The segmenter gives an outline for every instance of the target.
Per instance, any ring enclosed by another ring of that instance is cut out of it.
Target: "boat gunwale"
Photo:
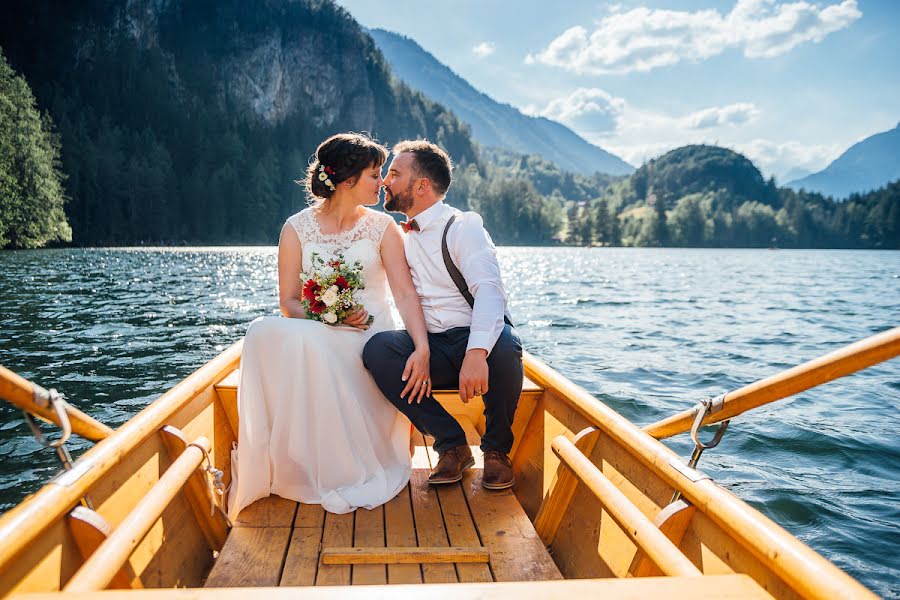
[[[728,535],[732,537],[802,597],[834,598],[837,590],[845,597],[878,599],[876,595],[855,579],[760,512],[703,474],[688,467],[684,460],[661,442],[535,356],[524,351],[525,376],[573,408],[594,427],[598,428],[671,487],[682,492],[682,496]]]
[[[97,443],[74,462],[72,470],[66,471],[53,478],[33,495],[0,517],[0,565],[7,564],[28,548],[31,542],[69,512],[88,492],[90,488],[120,462],[127,455],[160,431],[168,419],[225,376],[239,364],[243,342],[242,338],[189,375],[115,430],[113,434]]]

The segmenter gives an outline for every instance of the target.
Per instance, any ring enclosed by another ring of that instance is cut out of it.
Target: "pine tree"
[[[570,202],[567,212],[567,234],[566,232],[565,242],[570,245],[578,245],[578,233],[580,226],[578,202]]]
[[[62,183],[64,179],[60,166],[60,144],[49,116],[40,114],[33,95],[26,81],[13,71],[0,50],[0,247],[25,248],[36,248],[55,241],[71,241],[71,230],[64,212],[65,196]]]
[[[596,220],[595,213],[590,202],[586,202],[583,208],[583,213],[579,225],[578,237],[580,245],[591,246],[594,240],[594,231],[596,227]]]
[[[594,237],[599,245],[609,245],[609,236],[610,220],[608,208],[608,201],[601,199],[594,202],[595,208]]]

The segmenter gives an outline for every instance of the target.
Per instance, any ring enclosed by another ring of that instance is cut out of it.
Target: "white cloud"
[[[487,57],[494,53],[496,48],[494,44],[490,42],[482,42],[472,47],[472,52],[477,58],[482,59]]]
[[[771,0],[742,0],[732,13],[736,25],[741,26],[748,24],[755,25],[744,33],[744,55],[753,58],[771,58],[787,52],[796,46],[806,41],[819,42],[829,34],[847,27],[862,15],[855,0],[845,0],[838,4],[828,6],[822,9],[803,1],[776,6],[777,10],[768,10]]]
[[[528,113],[543,116],[563,123],[577,130],[599,134],[614,132],[618,127],[619,120],[625,108],[625,101],[597,88],[578,88],[568,95],[550,101],[544,109],[538,110],[533,107],[528,107]]]
[[[578,88],[566,96],[553,99],[542,109],[532,106],[526,107],[523,111],[527,114],[543,116],[563,123],[587,136],[621,134],[623,129],[650,128],[656,133],[668,136],[675,132],[683,136],[695,130],[740,126],[756,119],[761,111],[752,103],[738,103],[701,109],[683,116],[673,116],[657,112],[644,110],[628,105],[625,100],[598,88]]]
[[[823,169],[841,154],[846,148],[838,144],[806,144],[796,141],[776,142],[764,139],[755,139],[749,142],[732,144],[728,146],[750,158],[759,169],[767,176],[774,175],[779,184],[787,183],[786,176],[788,172],[800,169],[811,172],[817,172]]]
[[[644,71],[685,61],[697,62],[717,55],[732,47],[741,49],[747,58],[770,58],[780,55],[805,42],[819,42],[830,33],[846,28],[862,15],[855,0],[846,0],[822,8],[802,0],[783,4],[773,0],[738,0],[731,12],[724,15],[716,10],[678,11],[639,7],[626,12],[616,12],[603,18],[592,33],[582,26],[574,26],[559,35],[542,52],[526,55],[525,64],[541,63],[581,74],[605,74]]]
[[[694,112],[683,119],[688,128],[695,129],[704,129],[726,125],[740,125],[752,121],[758,116],[760,111],[751,103],[738,103],[725,106],[709,108]]]
[[[578,88],[569,94],[552,100],[543,107],[529,106],[522,110],[527,114],[546,117],[566,124],[587,140],[615,154],[631,164],[638,166],[675,148],[689,144],[709,144],[730,148],[747,156],[767,177],[775,176],[779,183],[785,183],[788,172],[800,169],[814,172],[822,170],[846,148],[837,144],[808,144],[792,140],[784,141],[756,138],[748,142],[745,127],[758,119],[762,112],[754,103],[742,102],[705,108],[679,115],[675,115],[636,106],[599,88]]]

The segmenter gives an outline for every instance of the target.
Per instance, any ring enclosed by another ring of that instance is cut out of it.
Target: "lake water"
[[[641,426],[693,405],[699,399],[739,387],[900,323],[900,252],[537,248],[500,248],[499,255],[511,298],[511,310],[528,350]],[[0,252],[0,364],[47,387],[57,387],[77,406],[114,428],[243,335],[247,324],[257,316],[277,313],[274,248],[190,248],[186,249],[103,249]],[[895,360],[735,418],[720,446],[705,453],[699,466],[718,481],[884,597],[900,597],[900,361]],[[40,487],[58,468],[54,453],[37,447],[18,413],[4,404],[0,409],[0,513]],[[689,455],[691,444],[685,434],[665,442],[682,456]],[[89,445],[74,437],[71,446],[76,455]]]

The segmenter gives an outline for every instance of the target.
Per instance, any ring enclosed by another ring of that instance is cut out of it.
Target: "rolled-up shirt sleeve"
[[[481,348],[490,353],[503,330],[508,298],[501,277],[495,247],[488,233],[484,228],[482,218],[476,213],[462,213],[448,234],[448,244],[452,257],[466,281],[469,290],[475,300],[467,349]]]

